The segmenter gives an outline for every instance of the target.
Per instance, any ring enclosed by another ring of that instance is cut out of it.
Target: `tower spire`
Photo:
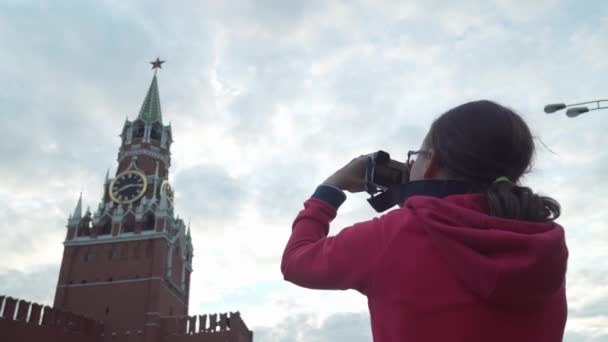
[[[82,216],[82,192],[81,192],[75,209],[73,215],[72,214],[72,219],[80,219]]]
[[[161,61],[158,57],[156,61],[150,62],[153,66],[154,74],[152,81],[145,98],[139,113],[138,118],[148,123],[158,122],[162,124],[162,117],[159,94],[156,73],[156,69],[160,69],[165,61]]]

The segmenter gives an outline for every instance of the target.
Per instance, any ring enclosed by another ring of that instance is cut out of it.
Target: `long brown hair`
[[[560,216],[560,204],[552,198],[535,194],[530,188],[516,185],[523,174],[530,171],[535,149],[532,135],[527,125],[521,117],[511,110],[491,101],[483,100],[463,104],[448,111],[435,120],[431,127],[427,142],[435,151],[440,167],[446,170],[451,178],[464,179],[484,185],[487,203],[492,216],[529,221],[537,221],[554,220]],[[497,178],[506,176],[511,182],[494,182]]]

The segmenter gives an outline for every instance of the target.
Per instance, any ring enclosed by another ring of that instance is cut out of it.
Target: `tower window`
[[[107,306],[105,310],[105,314],[106,316],[109,315],[109,306]]]
[[[101,228],[99,235],[107,235],[111,234],[112,226],[111,222],[109,220],[104,223],[104,224]]]
[[[144,126],[141,122],[138,122],[133,129],[133,137],[137,139],[139,139],[143,138],[144,134],[145,127]]]
[[[125,219],[122,224],[122,231],[123,233],[128,232],[133,232],[135,227],[135,217],[131,214],[129,214]]]
[[[152,127],[152,129],[150,133],[150,138],[153,140],[160,141],[161,139],[161,125],[157,123],[155,123]]]
[[[150,239],[150,241],[148,241],[146,248],[146,257],[148,258],[152,257],[153,249],[153,243]]]
[[[87,262],[92,261],[94,258],[94,254],[90,252],[86,252],[84,257],[84,261]]]
[[[149,231],[155,229],[155,219],[154,215],[150,214],[148,215],[147,215],[145,219],[144,224],[143,230]]]
[[[109,259],[117,259],[119,255],[118,250],[117,251],[116,247],[112,247],[112,248],[109,255]]]

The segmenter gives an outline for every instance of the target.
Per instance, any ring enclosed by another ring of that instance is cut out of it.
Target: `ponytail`
[[[530,188],[516,185],[508,181],[506,182],[493,182],[487,189],[485,193],[490,215],[503,218],[538,222],[557,219],[561,213],[561,209],[559,203],[552,198],[534,194]]]

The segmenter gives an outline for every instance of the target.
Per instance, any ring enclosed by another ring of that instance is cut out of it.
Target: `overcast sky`
[[[106,168],[115,172],[120,130],[126,117],[135,119],[151,79],[149,61],[159,57],[167,60],[158,76],[164,121],[172,123],[173,135],[171,179],[176,192],[176,214],[192,220],[194,261],[190,307],[192,315],[239,310],[259,341],[371,341],[366,299],[354,291],[316,291],[301,289],[283,281],[278,264],[294,218],[317,184],[355,156],[383,149],[402,160],[408,149],[417,149],[432,120],[446,110],[469,100],[490,99],[511,107],[523,115],[536,137],[555,153],[539,144],[534,171],[523,180],[527,186],[560,200],[570,253],[567,283],[569,307],[566,341],[608,341],[608,179],[608,111],[592,112],[573,119],[542,113],[544,103],[608,98],[608,7],[603,1],[511,0],[448,1],[442,0],[271,1],[48,1],[0,0],[0,180],[0,227],[4,237],[0,241],[0,293],[52,304],[62,252],[66,221],[82,190],[85,204],[95,208],[100,201]],[[351,195],[332,224],[331,233],[375,214],[362,195]]]

